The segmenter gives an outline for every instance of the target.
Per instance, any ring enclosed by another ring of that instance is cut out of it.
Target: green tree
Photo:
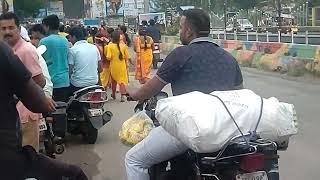
[[[17,13],[21,16],[23,17],[34,16],[38,11],[40,9],[45,7],[46,3],[48,3],[48,0],[14,0],[14,8]]]
[[[248,13],[248,10],[253,8],[257,6],[261,0],[232,0],[231,3],[233,6],[238,8],[239,9],[243,9],[247,11]]]

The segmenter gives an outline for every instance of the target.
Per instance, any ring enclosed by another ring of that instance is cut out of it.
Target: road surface
[[[319,166],[320,158],[319,154],[320,144],[319,136],[320,122],[319,104],[320,96],[320,85],[319,81],[315,81],[317,83],[312,83],[303,81],[294,81],[269,73],[262,73],[255,70],[243,70],[245,87],[253,90],[264,97],[269,97],[274,96],[285,102],[294,103],[299,117],[299,134],[291,139],[289,149],[285,152],[280,152],[280,166],[281,180],[318,180],[320,175]],[[118,137],[118,133],[122,123],[130,117],[133,113],[133,108],[135,103],[130,102],[120,103],[119,100],[112,100],[107,105],[108,109],[114,113],[114,117],[111,122],[106,125],[99,132],[99,137],[96,145],[85,145],[81,143],[81,138],[77,137],[70,137],[68,142],[66,151],[59,159],[77,164],[83,168],[91,180],[125,180],[124,156],[129,147],[121,144]],[[134,86],[138,86],[137,82],[130,81]],[[168,86],[165,90],[169,90]],[[309,80],[312,82],[315,80]]]

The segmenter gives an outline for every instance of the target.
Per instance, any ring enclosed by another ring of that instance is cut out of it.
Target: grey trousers
[[[183,153],[188,150],[188,147],[171,135],[160,126],[152,130],[148,136],[142,141],[129,150],[126,155],[125,159],[125,163],[127,175],[127,180],[149,180],[150,178],[148,172],[148,168],[154,165],[170,159],[174,157]]]

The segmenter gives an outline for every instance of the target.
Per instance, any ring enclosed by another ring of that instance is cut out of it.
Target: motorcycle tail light
[[[90,93],[88,97],[88,101],[102,101],[103,100],[102,93],[103,92],[92,92],[94,93]]]
[[[255,153],[257,154],[248,155],[243,157],[240,163],[240,168],[245,171],[251,173],[249,172],[254,172],[259,170],[263,170],[264,168],[265,162],[265,158],[264,154],[260,153]]]
[[[90,103],[105,101],[107,100],[107,93],[104,91],[99,91],[95,90],[97,91],[89,92],[86,94],[80,97],[79,100],[81,102],[92,102]]]

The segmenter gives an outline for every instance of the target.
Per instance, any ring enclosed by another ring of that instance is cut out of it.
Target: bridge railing
[[[304,32],[290,32],[284,33],[280,31],[276,33],[267,31],[261,32],[257,31],[259,30],[253,31],[234,31],[232,32],[224,30],[217,30],[212,29],[211,32],[211,36],[215,39],[233,40],[250,41],[272,42],[279,42],[297,44],[301,44],[320,45],[320,31],[319,33],[309,32],[308,30]]]

